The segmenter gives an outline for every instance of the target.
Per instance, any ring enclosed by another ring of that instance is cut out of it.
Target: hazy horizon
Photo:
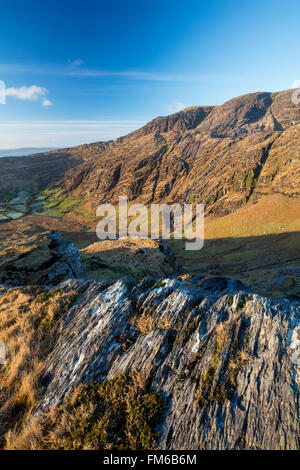
[[[37,153],[41,153],[53,150],[55,150],[55,148],[43,147],[24,147],[26,148],[22,148],[12,149],[14,148],[8,149],[1,149],[0,147],[0,158],[11,157],[16,157],[30,155]]]

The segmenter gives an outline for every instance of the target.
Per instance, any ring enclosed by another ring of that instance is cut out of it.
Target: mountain
[[[69,153],[67,148],[62,151],[52,151],[44,153],[25,156],[19,156],[18,158],[10,157],[1,157],[0,192],[0,202],[16,197],[20,192],[24,191],[28,192],[28,196],[32,196],[50,184],[54,184],[71,168],[83,162],[82,158],[73,150]]]
[[[62,180],[57,174],[56,186],[61,190],[60,199],[82,199],[80,206],[92,214],[100,202],[117,202],[119,195],[127,194],[130,200],[149,204],[153,202],[186,202],[190,200],[206,204],[208,213],[219,215],[229,214],[250,200],[257,201],[265,195],[278,194],[299,197],[299,142],[300,108],[292,104],[292,90],[276,93],[253,93],[233,99],[220,106],[196,106],[168,116],[155,119],[140,129],[114,141],[80,146],[48,153],[49,156],[81,159],[84,163],[65,173]],[[31,157],[30,164],[34,165],[39,157]],[[5,183],[0,183],[0,191]]]
[[[116,202],[119,195],[127,194],[130,200],[149,204],[153,202],[187,202],[192,200],[206,205],[208,214],[225,215],[246,204],[250,199],[254,202],[269,194],[279,194],[295,197],[299,197],[299,150],[300,108],[293,105],[290,91],[278,93],[254,93],[233,99],[221,106],[209,107],[193,107],[170,116],[155,119],[140,129],[114,142],[107,143],[102,150],[86,147],[93,154],[88,165],[79,166],[73,171],[68,172],[58,185],[62,190],[61,197],[81,198],[85,209],[93,213],[99,202]]]

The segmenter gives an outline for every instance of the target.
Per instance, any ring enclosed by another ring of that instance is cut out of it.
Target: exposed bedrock
[[[156,446],[161,449],[299,449],[300,310],[299,301],[292,299],[271,299],[249,293],[240,284],[229,281],[212,280],[196,288],[189,288],[176,279],[155,280],[147,277],[138,285],[132,278],[119,281],[64,281],[59,288],[77,290],[81,295],[70,311],[61,319],[56,344],[47,360],[44,374],[45,390],[38,411],[48,411],[52,405],[62,403],[73,389],[82,383],[106,380],[135,371],[145,371],[150,378],[152,389],[160,393],[166,403],[166,409],[158,425],[159,437]]]

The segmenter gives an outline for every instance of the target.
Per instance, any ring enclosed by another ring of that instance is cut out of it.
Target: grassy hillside
[[[263,198],[257,203],[250,203],[231,214],[223,217],[208,217],[205,222],[205,241],[204,248],[197,252],[185,251],[183,241],[170,241],[171,246],[177,255],[179,260],[186,272],[216,276],[226,276],[235,278],[250,285],[253,290],[274,295],[285,295],[300,292],[300,200],[280,195],[271,195]]]

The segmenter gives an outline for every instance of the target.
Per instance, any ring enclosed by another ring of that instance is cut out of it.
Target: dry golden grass
[[[5,364],[0,367],[0,447],[5,446],[6,434],[18,430],[30,417],[38,402],[42,391],[40,379],[45,358],[52,348],[55,336],[56,322],[66,311],[74,299],[74,292],[64,292],[54,289],[48,293],[32,288],[16,288],[9,291],[0,298],[0,340],[6,343],[6,349],[7,355]]]
[[[19,450],[21,449],[36,450],[39,448],[43,433],[42,422],[40,417],[33,417],[30,421],[28,425],[24,428],[23,432],[18,434],[15,430],[9,430],[6,437],[6,449],[11,450]]]
[[[220,323],[216,326],[215,330],[216,342],[216,349],[218,352],[222,350],[225,344],[228,339],[228,335],[229,323],[227,322],[223,322],[225,323]]]
[[[157,327],[161,329],[166,330],[170,329],[172,325],[172,320],[170,316],[170,315],[166,314],[168,315],[164,315],[159,321],[158,320]]]
[[[155,327],[155,320],[153,316],[149,313],[145,313],[141,315],[133,317],[131,321],[131,322],[137,329],[141,334],[145,334],[146,335],[152,332]]]
[[[239,350],[234,358],[230,358],[228,366],[229,370],[239,370],[244,369],[247,362],[251,359],[251,354],[250,356],[244,347],[243,349]]]
[[[170,329],[172,324],[172,318],[168,315],[164,315],[162,318],[158,319],[150,312],[145,312],[141,315],[135,315],[131,320],[131,322],[136,328],[140,333],[146,335],[150,333],[156,328],[165,330]]]
[[[197,252],[189,252],[184,249],[184,240],[170,240],[169,244],[176,254],[178,261],[186,272],[193,274],[202,274],[214,276],[219,276],[237,279],[250,286],[250,289],[265,295],[278,296],[297,293],[300,287],[300,277],[298,272],[299,262],[300,218],[300,199],[288,197],[278,194],[274,194],[261,197],[256,204],[250,201],[244,206],[234,212],[224,216],[208,216],[205,220],[205,241],[203,249]],[[281,268],[295,273],[289,276],[283,284],[277,285],[278,272]]]

